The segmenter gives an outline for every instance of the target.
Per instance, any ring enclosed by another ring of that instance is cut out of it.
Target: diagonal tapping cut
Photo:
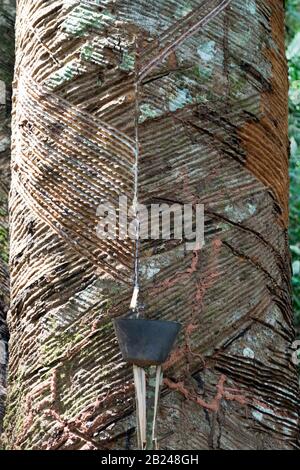
[[[138,59],[139,47],[139,41],[136,36],[135,41],[134,95],[135,105],[134,125],[135,141],[134,188],[133,207],[135,226],[134,283],[130,308],[137,320],[140,316],[139,307],[139,260],[140,238],[140,223],[138,199],[139,181],[139,161],[140,153],[139,130],[139,87],[142,81],[150,72],[155,67],[186,39],[192,35],[200,26],[206,23],[213,18],[229,4],[231,0],[224,0],[222,1],[214,1],[208,10],[202,11],[201,7],[185,17],[182,22],[177,23],[161,36],[162,41],[162,45],[158,52],[154,49],[146,50],[140,58],[140,64]],[[133,367],[136,396],[137,432],[139,449],[157,449],[156,426],[157,411],[159,395],[159,391],[162,378],[161,371],[161,363],[155,363],[155,394],[151,429],[148,436],[147,415],[146,374],[145,375],[144,364],[133,361]],[[118,339],[121,342],[126,339],[120,335]],[[148,58],[148,60],[143,66],[143,59]],[[155,54],[154,57],[150,57],[153,50]],[[196,255],[196,264],[198,259]],[[198,17],[200,13],[200,20]]]
[[[60,154],[60,161],[64,154],[69,156],[69,160],[65,162],[68,169],[75,177],[76,169],[70,168],[70,157],[74,151],[74,135],[84,128],[84,140],[77,145],[85,165],[91,166],[89,152],[96,150],[99,154],[98,162],[92,161],[100,173],[105,172],[105,178],[109,178],[110,190],[110,199],[114,198],[118,191],[118,180],[117,173],[105,171],[105,162],[109,160],[115,165],[122,168],[122,182],[128,196],[132,196],[135,227],[134,253],[132,257],[132,248],[125,247],[123,267],[125,272],[120,276],[115,267],[104,261],[100,250],[100,255],[96,254],[99,249],[99,237],[89,237],[90,250],[85,249],[86,240],[83,234],[77,233],[75,238],[63,219],[63,213],[53,212],[51,226],[60,236],[64,233],[64,237],[74,249],[90,259],[93,263],[105,272],[111,271],[112,276],[128,284],[129,271],[133,260],[134,272],[134,290],[131,305],[132,310],[138,310],[138,297],[139,287],[138,272],[140,225],[138,209],[139,166],[140,148],[138,131],[139,119],[139,87],[154,68],[185,40],[191,36],[202,26],[209,22],[229,4],[230,0],[204,1],[193,11],[160,35],[158,39],[160,45],[157,50],[157,39],[144,49],[140,48],[136,38],[135,47],[136,59],[134,73],[129,73],[128,78],[134,89],[135,111],[134,123],[135,133],[134,138],[110,124],[80,109],[49,89],[46,83],[38,83],[35,78],[25,71],[20,63],[19,93],[23,103],[22,113],[28,115],[28,120],[35,115],[35,128],[45,136],[46,128],[45,123],[52,128],[61,120],[68,130],[65,141],[57,143],[55,152]],[[19,187],[26,196],[27,203],[37,215],[50,225],[39,186],[38,172],[34,172],[38,178],[19,179]],[[110,249],[124,251],[117,241],[111,244],[101,240],[100,248],[105,252]],[[83,222],[86,216],[81,208],[89,201],[88,187],[84,188],[84,204],[77,209]],[[54,169],[56,164],[53,153],[41,158],[47,160],[47,165]],[[52,183],[52,197],[48,188],[48,194],[51,200],[55,201],[55,188]],[[33,143],[34,139],[29,134],[25,126],[22,130]],[[56,69],[57,63],[52,53],[50,57]],[[39,155],[38,143],[36,141],[35,152]],[[25,171],[24,159],[20,157]],[[71,211],[71,203],[66,203]],[[59,107],[63,112],[59,113]],[[28,32],[33,30],[29,27]]]
[[[134,122],[135,140],[134,188],[133,206],[135,221],[135,249],[134,272],[134,285],[130,308],[139,316],[138,300],[139,290],[139,255],[140,233],[140,224],[138,206],[139,163],[140,149],[138,126],[139,124],[139,86],[149,73],[156,67],[187,39],[197,32],[200,27],[205,25],[219,14],[230,4],[231,0],[212,0],[212,1],[203,1],[199,7],[174,24],[159,36],[158,40],[160,45],[157,51],[156,40],[152,43],[139,54],[139,41],[136,37],[135,44],[135,57],[134,82],[135,114]]]
[[[201,26],[205,26],[228,6],[232,0],[206,0],[196,9],[191,12],[182,19],[174,24],[159,36],[157,39],[160,45],[158,48],[155,44],[150,44],[149,47],[144,50],[141,56],[141,65],[138,76],[138,80],[141,81],[160,63],[166,58],[187,39],[194,35],[198,31]]]

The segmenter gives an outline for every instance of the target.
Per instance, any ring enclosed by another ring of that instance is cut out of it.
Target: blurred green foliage
[[[286,19],[287,41],[287,55],[289,70],[290,89],[289,94],[289,129],[291,145],[290,172],[291,181],[290,192],[290,246],[292,254],[293,266],[293,278],[294,306],[296,317],[296,322],[299,333],[300,327],[300,228],[299,224],[300,204],[300,0],[286,0]]]

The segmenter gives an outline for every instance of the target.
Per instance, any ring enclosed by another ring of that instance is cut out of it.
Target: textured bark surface
[[[9,304],[9,288],[8,259],[8,196],[10,177],[10,140],[11,86],[13,74],[14,52],[14,26],[15,2],[11,0],[0,0],[0,34],[1,38],[0,51],[0,155],[0,433],[2,429],[2,423],[4,411],[4,405],[6,394],[6,376],[7,354],[8,331],[6,323],[6,316]]]
[[[294,336],[290,298],[290,271],[287,238],[288,204],[287,76],[284,54],[284,3],[278,0],[233,0],[224,12],[184,41],[143,77],[139,99],[140,176],[139,187],[141,202],[205,203],[205,246],[201,251],[185,252],[183,242],[142,242],[141,253],[142,301],[147,318],[177,319],[183,326],[179,344],[164,367],[165,378],[158,420],[160,449],[292,449],[298,445],[298,387],[296,370],[291,362],[290,344]],[[135,447],[134,391],[131,369],[122,362],[110,319],[127,314],[132,290],[133,245],[129,242],[105,243],[96,238],[96,208],[103,198],[115,202],[120,191],[132,199],[133,183],[135,101],[133,92],[134,68],[146,66],[168,43],[167,27],[175,38],[186,30],[185,16],[191,13],[188,31],[206,8],[222,2],[168,0],[42,1],[19,0],[17,15],[17,48],[13,171],[11,201],[11,240],[10,386],[5,431],[6,448],[19,449],[130,449]],[[135,37],[138,36],[138,66],[135,62]]]

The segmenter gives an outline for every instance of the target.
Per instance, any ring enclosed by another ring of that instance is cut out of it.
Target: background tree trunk
[[[205,247],[200,251],[186,252],[182,242],[143,242],[141,251],[142,301],[147,317],[179,320],[183,326],[178,345],[166,365],[158,423],[161,449],[291,449],[298,445],[298,375],[291,361],[290,345],[294,337],[290,296],[290,265],[287,239],[288,203],[287,77],[284,50],[284,2],[276,0],[233,0],[226,10],[182,44],[143,79],[139,96],[140,200],[146,202],[205,203]],[[11,198],[11,241],[10,386],[5,431],[6,448],[38,449],[135,448],[134,394],[131,368],[122,363],[110,319],[127,314],[132,290],[133,247],[130,242],[106,244],[96,237],[96,207],[104,199],[115,203],[120,192],[132,199],[133,181],[132,173],[135,105],[133,83],[136,36],[140,63],[163,43],[162,31],[175,24],[174,35],[179,32],[185,15],[199,7],[199,1],[141,0],[88,2],[19,0],[17,15],[17,45],[13,171]],[[218,2],[212,0],[200,3],[200,12]]]
[[[11,102],[11,86],[13,74],[14,52],[14,26],[15,2],[11,0],[10,1],[0,0],[0,14],[1,18],[0,31],[1,40],[0,49],[1,58],[0,59],[0,433],[2,430],[2,423],[4,411],[4,403],[6,395],[6,376],[7,354],[8,331],[6,323],[6,316],[9,304],[9,279],[7,261],[8,263],[8,196],[10,177],[10,137],[11,131],[10,124]]]

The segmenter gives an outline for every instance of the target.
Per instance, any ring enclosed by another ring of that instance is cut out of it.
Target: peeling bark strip
[[[6,378],[7,356],[8,331],[6,323],[6,316],[9,305],[9,290],[8,255],[8,198],[10,175],[10,121],[11,99],[11,86],[13,71],[14,47],[14,27],[15,1],[10,1],[0,0],[0,34],[1,38],[0,51],[1,55],[0,64],[0,433],[2,430],[2,424],[4,412],[4,406],[6,395]]]
[[[287,148],[285,95],[287,91],[283,38],[283,2],[276,0],[233,0],[227,8],[206,25],[157,62],[147,56],[156,67],[141,77],[139,128],[140,147],[139,200],[146,204],[164,202],[205,203],[205,248],[199,252],[186,254],[183,243],[171,241],[144,241],[141,245],[140,279],[141,301],[148,318],[180,321],[183,326],[178,346],[164,367],[165,379],[157,421],[160,449],[290,449],[298,446],[298,383],[289,348],[293,337],[288,246],[286,236]],[[133,184],[135,103],[134,98],[135,38],[141,40],[140,61],[147,51],[165,51],[170,43],[160,44],[160,38],[193,16],[199,7],[225,3],[171,0],[123,0],[91,2],[18,0],[13,178],[11,197],[11,251],[10,384],[5,431],[5,447],[17,449],[129,449],[135,446],[134,386],[130,368],[122,362],[110,320],[127,312],[131,294],[133,247],[129,241],[108,243],[95,239],[96,208],[102,198],[115,202],[119,193],[132,195]]]

